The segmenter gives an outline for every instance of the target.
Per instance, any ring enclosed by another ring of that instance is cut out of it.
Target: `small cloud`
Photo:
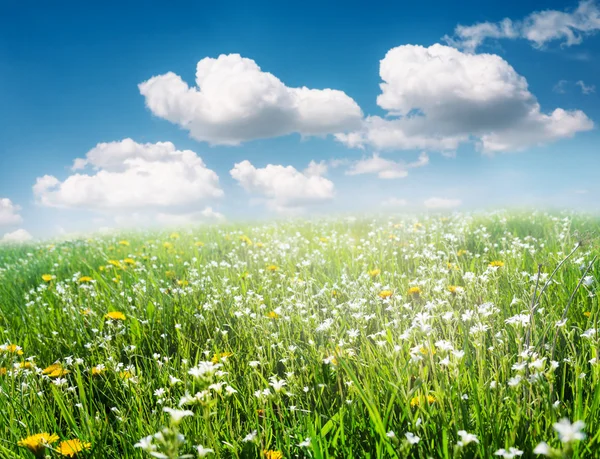
[[[587,95],[590,94],[595,93],[595,86],[593,85],[586,85],[582,80],[578,80],[575,84],[579,86],[581,90],[582,93]]]
[[[5,226],[14,225],[20,223],[22,219],[18,212],[21,208],[17,205],[13,204],[11,200],[7,198],[0,198],[0,226]]]
[[[424,203],[425,207],[431,209],[450,209],[458,207],[463,203],[460,199],[452,199],[446,198],[432,197],[425,200]]]
[[[30,233],[23,229],[18,229],[14,231],[4,234],[4,235],[1,241],[4,243],[21,243],[29,241],[33,239]]]
[[[568,82],[567,80],[561,80],[552,88],[553,92],[560,94],[564,94],[566,91],[565,87]]]

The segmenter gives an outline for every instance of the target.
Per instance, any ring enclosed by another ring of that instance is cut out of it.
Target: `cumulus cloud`
[[[8,226],[17,224],[21,222],[22,218],[19,214],[20,207],[12,203],[11,199],[5,198],[0,198],[0,226]]]
[[[391,49],[380,63],[381,91],[376,103],[390,114],[387,118],[372,116],[365,119],[361,130],[337,135],[336,139],[352,147],[368,145],[378,150],[393,149],[419,149],[452,152],[463,142],[474,141],[486,153],[516,150],[571,136],[578,132],[592,129],[593,123],[582,111],[557,109],[549,113],[543,113],[534,95],[529,92],[526,79],[520,75],[503,59],[497,55],[464,53],[453,47],[436,44],[429,47],[405,45]]]
[[[195,206],[209,200],[219,198],[223,195],[217,174],[206,166],[200,157],[192,150],[177,150],[172,143],[166,142],[139,144],[130,139],[119,141],[99,144],[87,153],[86,158],[76,159],[72,169],[79,170],[87,168],[92,170],[86,172],[77,172],[62,181],[55,177],[47,175],[38,178],[33,188],[34,195],[41,205],[51,207],[127,211],[149,209],[167,209],[171,211],[184,207]]]
[[[424,200],[424,207],[431,209],[450,209],[458,207],[463,203],[460,199],[453,199],[436,197],[432,197]]]
[[[29,241],[33,239],[30,233],[23,229],[18,229],[14,231],[4,234],[4,235],[1,241],[4,243],[21,243]]]
[[[326,202],[331,200],[334,195],[334,183],[321,175],[326,172],[326,168],[321,164],[311,162],[307,169],[302,172],[291,166],[274,165],[270,164],[263,168],[257,168],[246,160],[234,165],[230,172],[231,176],[249,193],[265,201],[269,208],[281,213],[297,212],[302,210],[307,206]]]
[[[139,85],[140,93],[145,97],[146,105],[154,115],[176,124],[189,131],[193,138],[213,144],[236,145],[249,140],[280,136],[296,133],[306,136],[324,135],[356,128],[362,117],[361,109],[354,100],[341,91],[332,89],[311,89],[304,87],[296,88],[288,87],[271,73],[265,72],[251,59],[244,58],[237,53],[211,58],[205,58],[198,62],[196,70],[196,87],[191,87],[179,76],[171,72],[153,77]]]
[[[470,52],[474,51],[488,39],[515,39],[520,38],[528,40],[536,47],[541,47],[550,42],[559,41],[562,46],[570,46],[580,44],[585,36],[597,33],[600,29],[600,9],[594,0],[582,0],[576,9],[567,11],[545,10],[532,13],[521,20],[514,21],[506,18],[497,23],[487,22],[478,23],[470,26],[458,25],[455,29],[453,36],[445,36],[444,38],[447,43]]]
[[[593,85],[586,85],[582,80],[578,80],[575,84],[580,87],[582,93],[586,95],[591,94],[595,92],[595,86]]]
[[[396,161],[385,159],[376,154],[369,158],[365,158],[354,162],[346,172],[346,175],[376,174],[380,179],[392,179],[403,178],[408,175],[408,169],[412,168],[426,166],[429,162],[429,157],[424,151],[415,162],[408,163],[401,161]]]

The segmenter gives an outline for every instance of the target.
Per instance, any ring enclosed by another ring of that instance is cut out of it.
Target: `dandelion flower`
[[[87,442],[83,442],[78,439],[71,439],[73,440],[62,441],[56,450],[60,455],[73,458],[79,453],[83,451],[91,448],[91,443]]]
[[[279,313],[278,315],[275,311],[270,311],[267,315],[268,318],[275,319],[279,317]]]
[[[267,267],[266,269],[271,272],[279,271],[277,270],[279,269],[277,265],[272,264],[268,266]]]
[[[31,435],[23,439],[18,442],[18,446],[24,447],[28,449],[35,455],[39,455],[45,448],[47,446],[58,441],[59,438],[56,434],[42,433]]]
[[[422,290],[417,286],[413,286],[415,287],[410,287],[407,292],[409,296],[419,296],[422,292]]]
[[[69,373],[68,369],[63,368],[61,364],[60,363],[56,363],[49,366],[42,371],[42,375],[47,375],[48,377],[53,378],[61,377]]]
[[[489,267],[495,268],[499,268],[503,267],[505,263],[503,261],[495,260],[489,263]]]
[[[125,246],[129,246],[130,245],[129,241],[125,240],[121,240],[120,242],[119,240],[119,245]]]
[[[284,457],[282,452],[281,451],[273,450],[264,450],[263,453],[266,459],[283,459]]]
[[[120,320],[122,320],[121,321],[126,319],[126,317],[122,312],[118,311],[111,311],[104,315],[105,319]]]
[[[93,280],[92,277],[88,276],[82,276],[77,280],[81,283],[88,283],[92,281]]]
[[[393,291],[391,290],[382,290],[378,295],[379,297],[383,299],[387,299],[391,297],[393,295]]]
[[[50,274],[44,274],[41,276],[43,281],[48,282],[50,282],[56,277]]]
[[[437,401],[435,397],[431,395],[427,395],[426,397],[421,395],[420,395],[413,397],[410,402],[410,406],[412,407],[419,406],[425,403],[429,404],[433,404]]]
[[[204,242],[198,241],[193,244],[197,247],[203,247],[205,245]]]
[[[23,355],[23,352],[21,347],[15,344],[5,344],[7,345],[0,346],[0,351],[6,354],[10,354]]]
[[[376,277],[380,275],[381,271],[380,269],[373,269],[368,271],[369,276],[374,277]]]
[[[230,352],[221,352],[223,353],[216,352],[211,360],[211,361],[213,364],[217,364],[222,361],[225,360],[232,355],[234,355]]]

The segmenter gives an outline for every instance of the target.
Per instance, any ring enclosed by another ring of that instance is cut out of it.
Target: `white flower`
[[[140,440],[140,441],[133,446],[136,448],[140,448],[145,451],[148,452],[155,451],[157,446],[152,443],[153,438],[152,434],[141,439]]]
[[[298,444],[299,447],[310,447],[311,445],[311,440],[310,438],[306,438],[304,441]]]
[[[551,452],[551,449],[547,443],[543,442],[541,442],[534,448],[533,453],[539,455],[541,455],[550,456]]]
[[[561,442],[565,443],[569,443],[585,439],[585,435],[582,431],[586,424],[582,421],[577,421],[572,424],[567,418],[563,418],[558,422],[552,425],[554,429],[558,434]]]
[[[193,416],[194,414],[192,411],[188,410],[181,410],[173,409],[168,407],[164,407],[163,411],[169,413],[171,417],[171,422],[174,424],[179,424],[183,418],[189,416]]]
[[[196,447],[198,454],[198,455],[201,459],[211,453],[214,453],[214,450],[210,448],[205,448],[201,445],[199,445]]]
[[[413,445],[419,443],[420,439],[420,437],[410,432],[406,432],[405,435],[407,440],[409,444]]]
[[[517,456],[519,456],[523,455],[523,451],[520,450],[513,447],[510,447],[508,451],[504,449],[500,449],[494,453],[496,454],[494,455],[501,456],[505,459],[513,459]]]
[[[257,430],[253,430],[252,432],[247,435],[243,438],[242,442],[252,442],[256,439],[257,435]]]
[[[585,276],[583,280],[583,284],[588,287],[592,285],[594,281],[594,277],[592,276]]]
[[[387,437],[390,438],[396,438],[396,436],[394,432],[392,431],[388,431],[386,434]]]
[[[271,381],[268,385],[272,386],[275,392],[278,393],[282,391],[284,386],[287,384],[285,380],[277,380],[277,378],[273,376],[272,378],[271,376]]]
[[[469,433],[464,430],[459,430],[458,434],[461,438],[461,440],[457,442],[457,445],[461,447],[468,445],[468,444],[473,442],[475,443],[479,443],[479,441],[476,436],[477,435],[471,434]]]

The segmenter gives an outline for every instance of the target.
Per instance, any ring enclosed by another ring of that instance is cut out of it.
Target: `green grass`
[[[197,458],[196,444],[215,450],[206,457],[262,457],[268,449],[267,457],[359,458],[492,457],[500,449],[519,448],[527,458],[541,441],[549,443],[557,457],[597,457],[600,449],[600,399],[598,353],[598,308],[597,289],[600,221],[583,215],[499,214],[278,223],[255,226],[228,226],[171,232],[133,233],[75,241],[0,247],[0,343],[20,345],[21,351],[5,346],[0,353],[0,437],[0,458],[35,457],[17,442],[31,434],[47,432],[61,437],[44,454],[58,458],[60,441],[77,438],[92,445],[77,457],[114,458],[151,457],[134,444],[168,426],[164,448],[167,457],[190,454]],[[562,443],[553,425],[563,418],[585,422],[585,440]],[[181,407],[194,413],[174,425],[164,407],[176,408],[187,392],[193,401]],[[197,379],[189,371],[214,357],[220,367],[213,375]],[[41,372],[56,361],[67,373],[53,377]],[[476,436],[477,442],[460,445],[460,430]],[[111,311],[123,312],[125,320],[107,320],[104,315]],[[556,266],[576,249],[544,287]],[[405,435],[408,431],[421,439],[412,445]],[[186,438],[176,449],[175,432]],[[269,383],[286,381],[279,392]],[[385,300],[379,296],[387,289],[394,293]],[[421,294],[408,294],[408,288],[417,286]],[[502,261],[503,267],[490,268],[491,261]],[[567,307],[566,324],[557,327]],[[100,375],[91,373],[100,364]]]

